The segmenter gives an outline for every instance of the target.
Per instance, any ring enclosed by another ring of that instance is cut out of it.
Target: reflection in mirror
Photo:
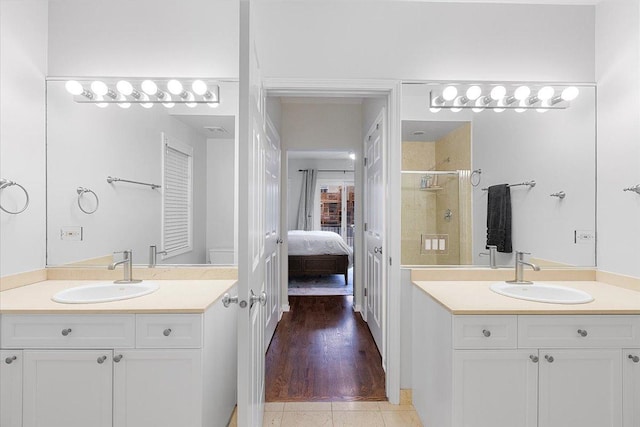
[[[505,85],[508,93],[498,100],[491,100],[483,111],[473,110],[478,101],[467,100],[469,108],[451,109],[442,96],[445,85],[425,84],[403,84],[402,163],[402,265],[472,265],[489,266],[488,245],[488,188],[495,185],[509,184],[510,211],[501,213],[502,219],[511,221],[511,248],[500,248],[497,255],[497,264],[513,267],[515,251],[531,252],[531,260],[544,266],[595,266],[595,87],[579,86],[579,95],[569,102],[559,98],[553,106],[540,111],[541,101],[535,99],[531,109],[519,108],[518,100],[511,108],[501,108],[509,96],[519,85]],[[465,99],[459,100],[469,85],[457,84],[458,95],[451,100],[451,107],[464,106]],[[428,108],[435,101],[445,108]],[[561,88],[554,88],[557,95],[562,93]],[[531,96],[538,95],[535,86]],[[486,89],[487,101],[492,97]]]
[[[132,101],[136,91],[152,102],[127,104],[78,102],[83,96],[80,91],[74,98],[65,87],[65,81],[49,80],[47,84],[47,266],[66,265],[103,266],[122,257],[112,253],[133,249],[133,262],[138,265],[171,264],[236,264],[236,230],[237,172],[236,167],[237,83],[219,81],[219,92],[211,90],[220,103],[161,103],[159,96],[144,95],[143,88],[134,83]],[[121,92],[115,81],[105,81],[107,87],[120,97]],[[83,89],[95,95],[91,84],[83,84]],[[158,87],[167,94],[175,92],[159,83]],[[193,101],[191,92],[184,100]],[[202,91],[204,100],[208,92]]]

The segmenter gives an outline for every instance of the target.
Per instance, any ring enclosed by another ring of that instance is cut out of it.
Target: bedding
[[[288,255],[306,256],[311,255],[348,255],[349,263],[351,267],[353,260],[353,253],[350,247],[346,244],[341,236],[335,232],[323,231],[312,231],[292,230],[288,232]]]

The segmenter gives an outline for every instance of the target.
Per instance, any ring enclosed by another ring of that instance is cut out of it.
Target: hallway
[[[352,296],[321,296],[311,297],[289,296],[291,311],[283,315],[266,355],[266,402],[348,401],[385,401],[385,374],[382,368],[380,355],[366,324],[358,313],[352,310]]]

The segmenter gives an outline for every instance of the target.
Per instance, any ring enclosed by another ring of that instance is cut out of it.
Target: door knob
[[[222,301],[223,305],[227,308],[232,304],[239,304],[240,308],[244,308],[247,306],[247,302],[243,300],[241,301],[240,301],[238,296],[237,295],[232,297],[227,293],[226,292],[223,296]]]
[[[545,358],[549,363],[553,363],[554,361],[554,360],[553,356],[545,355]]]
[[[118,363],[122,360],[123,356],[122,354],[119,354],[115,356],[114,355],[113,360],[114,362]]]
[[[534,363],[538,363],[539,359],[538,356],[534,355],[531,355],[529,356],[532,362]]]
[[[97,358],[97,362],[98,364],[102,364],[106,361],[107,357],[107,356],[102,355],[104,356],[101,356]]]
[[[582,329],[578,329],[577,332],[581,337],[586,337],[588,335],[587,331]]]
[[[375,247],[374,249],[374,253],[378,253],[382,254],[382,247]]]
[[[68,336],[72,331],[72,329],[70,328],[66,328],[68,329],[63,329],[61,332],[62,335],[64,336]]]
[[[171,328],[168,328],[164,330],[163,333],[164,336],[169,336],[171,334],[172,330]]]
[[[629,354],[628,357],[630,359],[635,363],[639,363],[640,361],[640,357]],[[14,357],[15,359],[15,356]]]
[[[258,295],[254,294],[253,290],[250,290],[250,306],[252,307],[255,302],[260,302],[261,305],[264,306],[266,305],[267,296],[265,291],[263,291]]]
[[[17,359],[17,356],[13,355],[15,356],[8,357],[5,359],[5,363],[8,364],[10,364]],[[632,355],[628,356],[631,357],[631,356]]]
[[[489,337],[491,336],[491,332],[488,330],[484,329],[482,332],[485,337]]]

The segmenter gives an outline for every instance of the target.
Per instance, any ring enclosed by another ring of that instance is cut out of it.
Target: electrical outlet
[[[83,241],[83,227],[79,226],[69,226],[67,227],[61,227],[60,232],[60,236],[61,240],[70,241]]]
[[[575,230],[574,233],[574,243],[577,244],[589,244],[594,243],[596,239],[595,232],[591,230]]]

